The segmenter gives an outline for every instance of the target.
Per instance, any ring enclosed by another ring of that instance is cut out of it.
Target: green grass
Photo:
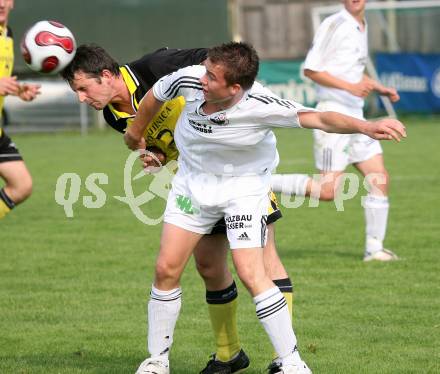
[[[32,198],[0,223],[0,373],[132,373],[145,357],[146,301],[152,278],[154,261],[159,242],[160,226],[152,227],[141,224],[127,206],[111,196],[124,196],[123,168],[127,153],[118,134],[109,131],[84,137],[75,134],[29,135],[14,136],[33,175],[35,187]],[[402,261],[388,264],[362,263],[363,241],[363,213],[359,196],[345,203],[345,212],[337,212],[332,203],[321,203],[319,208],[310,208],[305,204],[297,209],[283,209],[284,218],[277,223],[277,245],[282,258],[295,284],[294,323],[303,356],[315,373],[440,373],[440,286],[438,253],[440,245],[439,197],[440,123],[434,119],[407,118],[409,138],[400,144],[384,143],[386,163],[391,175],[391,209],[386,245],[401,255]],[[191,261],[183,278],[184,299],[171,357],[173,373],[197,373],[214,347],[204,300],[204,287]],[[240,286],[239,326],[242,342],[252,361],[249,373],[261,373],[271,359],[271,349],[255,315],[253,304],[244,289]],[[311,132],[304,130],[280,130],[278,140],[282,160],[279,170],[313,173]],[[65,172],[77,173],[82,179],[80,198],[73,207],[74,218],[66,218],[63,208],[54,201],[56,179]],[[101,186],[107,196],[106,204],[100,209],[85,209],[81,197],[92,194],[84,187],[85,178],[93,171],[109,175],[109,184]],[[164,205],[160,198],[142,208],[153,216],[160,215]],[[138,183],[137,192],[145,181],[143,177]]]

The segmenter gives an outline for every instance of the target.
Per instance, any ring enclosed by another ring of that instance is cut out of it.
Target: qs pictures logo
[[[144,154],[152,158],[157,167],[149,167],[133,175],[135,165],[139,160],[139,152],[135,151],[130,153],[125,163],[124,168],[123,189],[126,196],[113,196],[113,198],[127,205],[138,220],[147,225],[156,225],[162,221],[163,215],[159,217],[150,217],[146,208],[146,204],[157,198],[167,200],[172,180],[177,169],[177,161],[172,160],[165,166],[162,165],[154,153],[144,150]],[[57,180],[55,190],[55,202],[63,207],[66,217],[70,218],[74,218],[74,205],[79,201],[82,182],[81,177],[76,173],[63,173]],[[84,195],[82,198],[82,205],[89,209],[103,208],[107,200],[107,194],[100,186],[109,184],[109,176],[103,173],[92,173],[85,178],[84,186],[91,195]],[[146,177],[150,175],[150,180],[143,191],[136,195],[134,186],[134,182]]]

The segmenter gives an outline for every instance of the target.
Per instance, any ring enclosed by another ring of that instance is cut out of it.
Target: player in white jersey
[[[400,99],[395,89],[385,87],[364,74],[368,54],[367,25],[364,16],[365,0],[344,0],[344,9],[324,20],[318,29],[311,48],[304,63],[304,74],[317,83],[318,110],[335,111],[363,119],[364,98],[374,91],[389,97],[393,102]],[[381,261],[397,260],[397,256],[392,251],[384,249],[383,242],[385,237],[389,207],[388,194],[389,176],[384,164],[380,143],[362,134],[347,135],[343,134],[329,134],[319,130],[314,130],[314,149],[315,163],[321,174],[320,182],[314,181],[306,175],[298,174],[273,174],[272,183],[274,191],[302,195],[319,195],[321,200],[332,201],[335,197],[335,191],[338,191],[340,178],[347,166],[353,164],[367,179],[371,189],[363,203],[366,221],[366,241],[364,255],[364,261],[376,260]]]
[[[399,139],[405,135],[405,129],[399,121],[390,119],[376,122],[368,122],[333,112],[320,112],[272,95],[260,85],[254,83],[258,70],[258,57],[254,49],[245,43],[230,43],[209,49],[205,66],[195,66],[182,69],[159,80],[147,94],[140,106],[133,124],[123,136],[129,148],[144,150],[146,145],[142,135],[145,127],[164,101],[180,95],[184,96],[186,103],[176,127],[175,138],[179,153],[179,169],[173,181],[166,209],[160,247],[148,310],[148,348],[151,356],[140,365],[137,373],[169,373],[168,354],[172,343],[174,327],[179,314],[181,300],[180,277],[195,246],[202,236],[209,231],[219,218],[224,217],[234,265],[241,280],[253,297],[257,315],[282,362],[278,373],[311,373],[300,357],[285,299],[267,275],[264,267],[262,250],[267,234],[266,220],[271,171],[278,162],[275,137],[271,127],[304,127],[344,133],[360,132],[378,139]]]

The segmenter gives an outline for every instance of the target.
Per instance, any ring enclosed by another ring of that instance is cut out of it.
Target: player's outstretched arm
[[[318,129],[331,133],[362,133],[378,140],[390,140],[395,139],[397,142],[406,137],[406,131],[404,126],[400,121],[393,119],[384,119],[373,122],[361,120],[356,118],[335,112],[301,112],[298,114],[301,126],[305,128]]]
[[[129,149],[133,150],[140,149],[145,149],[146,145],[145,140],[143,136],[145,130],[147,126],[162,106],[163,102],[156,99],[151,89],[145,96],[142,100],[140,104],[132,125],[128,127],[124,135],[124,140]]]
[[[407,136],[405,126],[399,121],[395,119],[383,119],[377,121],[371,122],[367,122],[366,131],[363,133],[373,138],[379,140],[393,140],[399,141]]]

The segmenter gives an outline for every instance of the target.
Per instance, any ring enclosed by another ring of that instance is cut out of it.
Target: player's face
[[[364,11],[366,3],[366,0],[343,0],[344,5],[348,12],[353,15],[357,15]]]
[[[0,0],[0,25],[4,25],[7,23],[8,19],[9,13],[13,7],[14,3],[14,1],[12,0]]]
[[[235,84],[229,86],[224,77],[225,69],[223,65],[219,64],[213,64],[208,58],[205,62],[206,72],[204,76],[199,79],[202,84],[204,95],[206,102],[211,103],[220,103],[228,101],[232,99],[237,94],[237,90],[240,86]]]
[[[104,73],[99,79],[92,77],[81,71],[74,73],[74,78],[71,84],[71,88],[76,92],[79,101],[83,104],[83,102],[97,110],[100,110],[110,103],[113,96],[113,92],[111,82],[111,78]]]

